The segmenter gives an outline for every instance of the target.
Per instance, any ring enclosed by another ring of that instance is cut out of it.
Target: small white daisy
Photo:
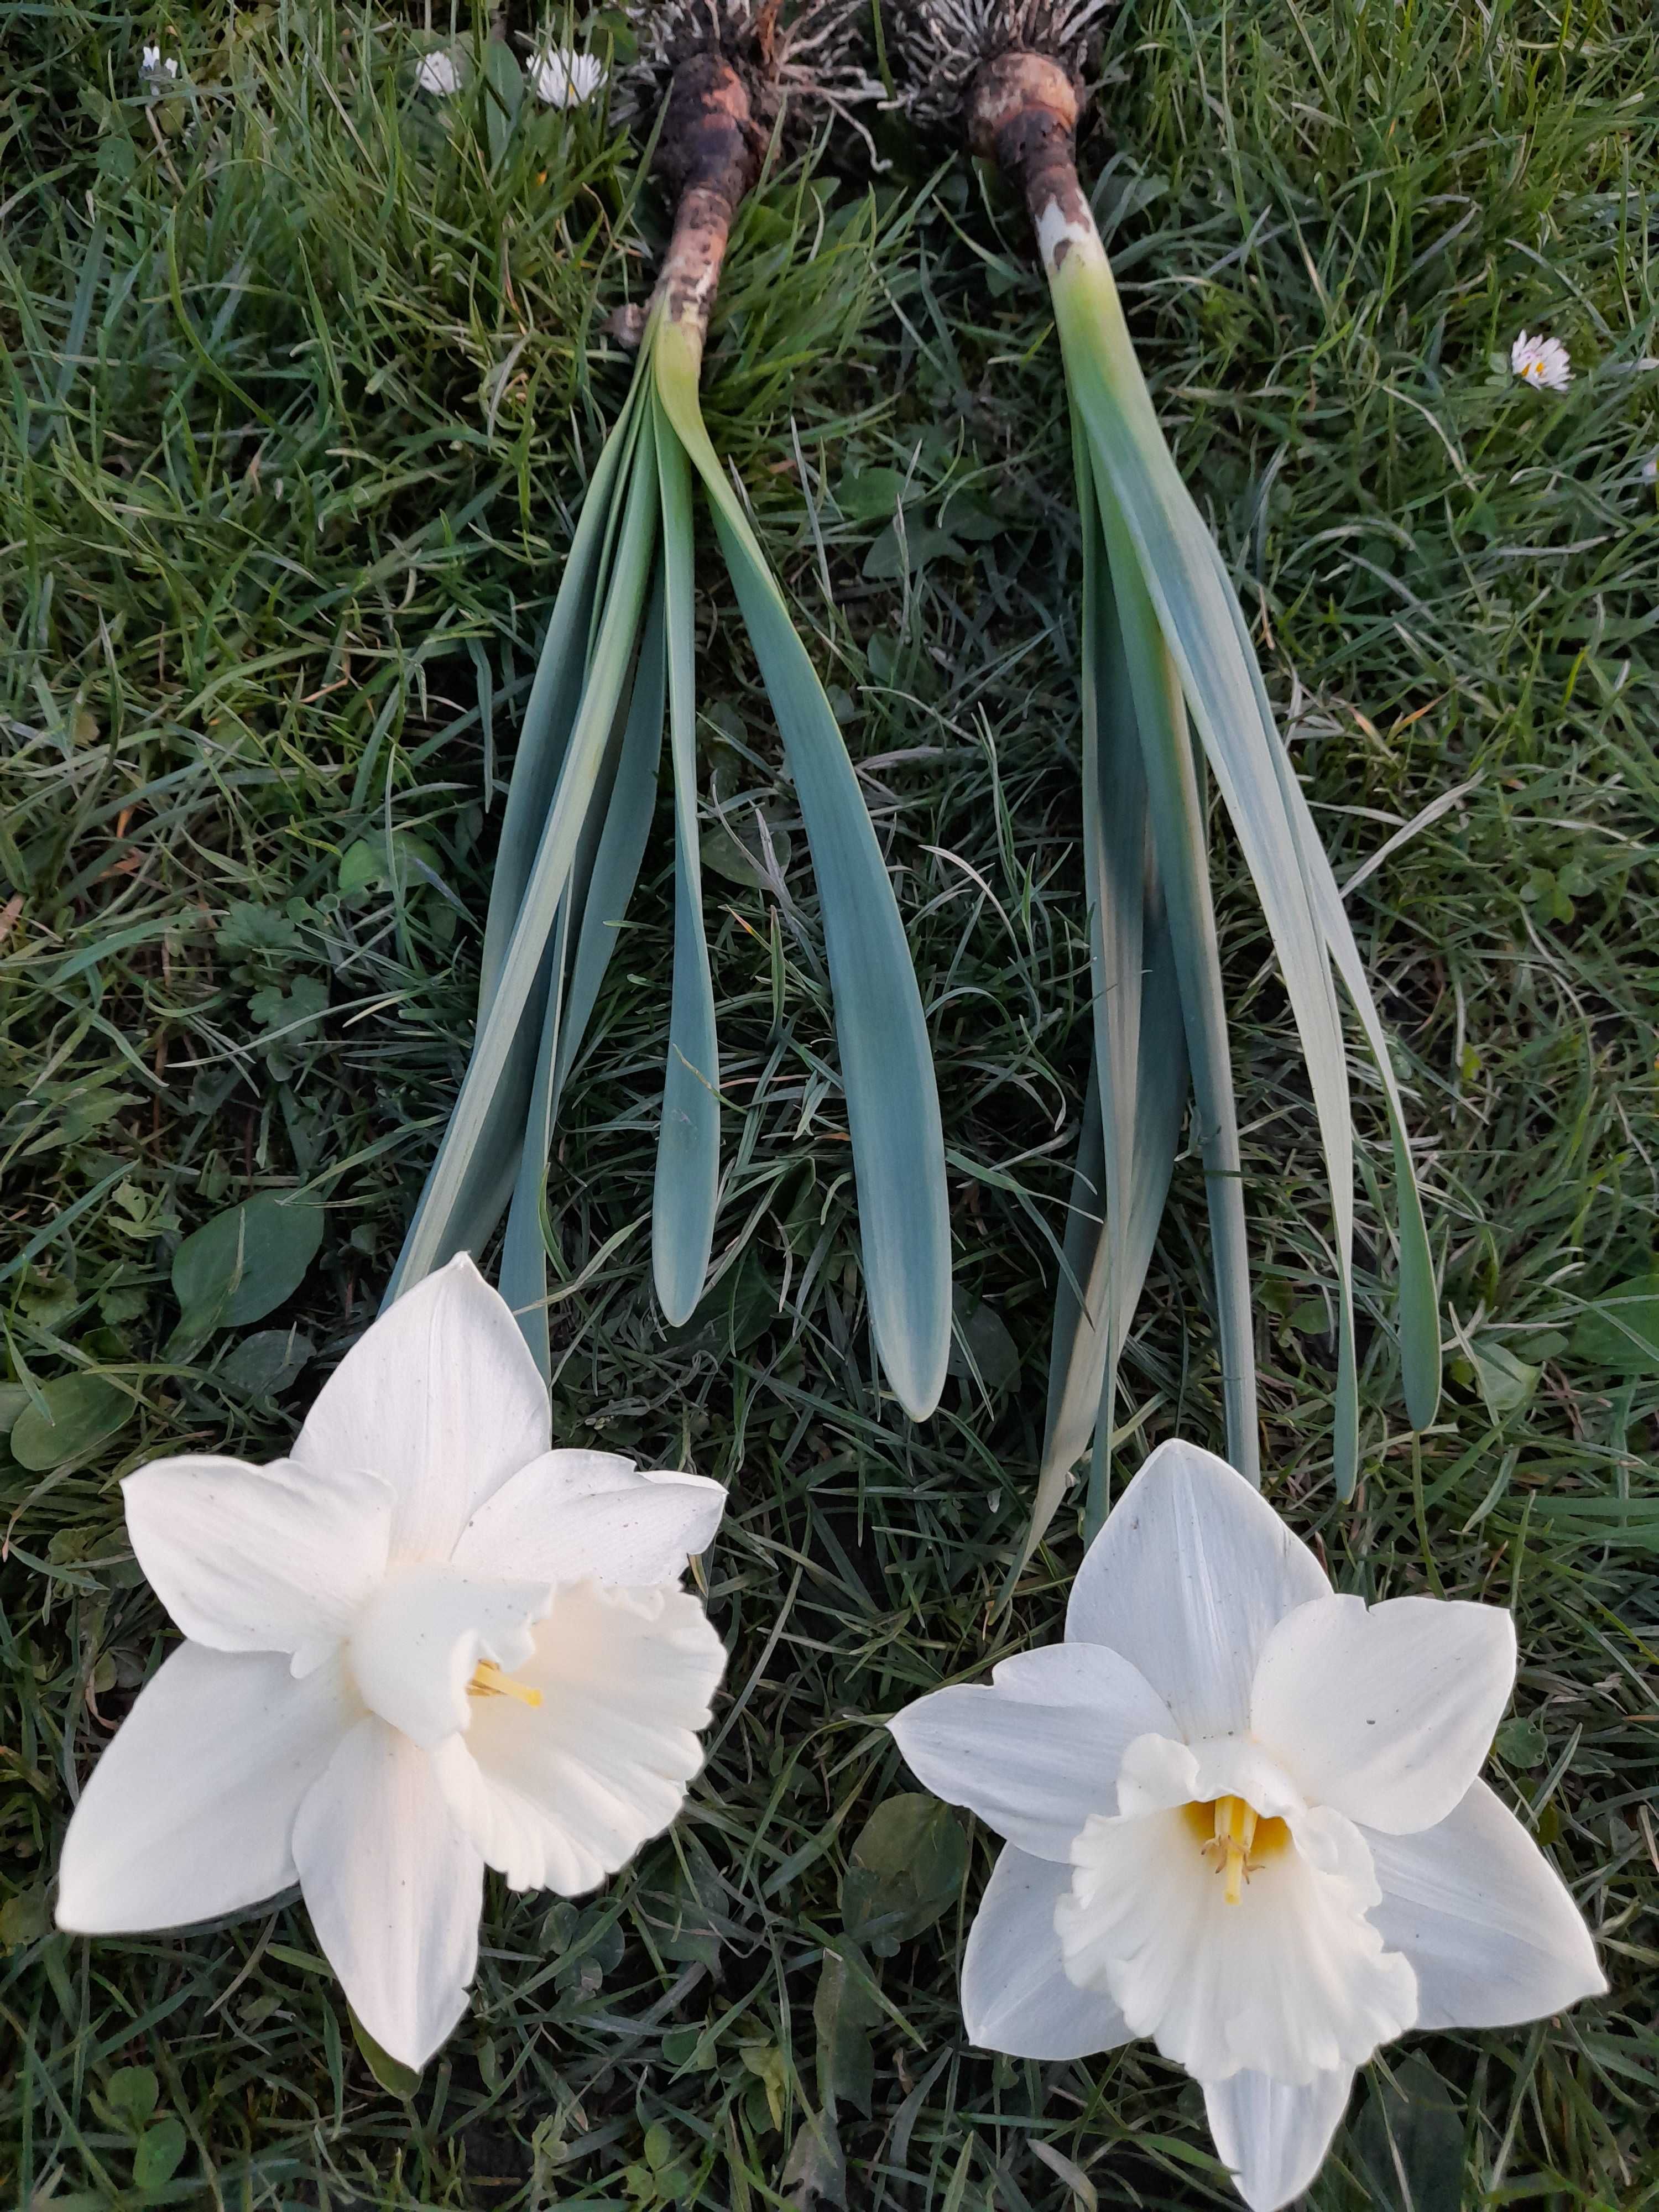
[[[1568,349],[1559,339],[1543,336],[1531,336],[1523,330],[1516,338],[1510,355],[1512,374],[1525,383],[1564,392],[1571,382],[1572,374]]]
[[[459,91],[461,82],[460,72],[453,55],[447,50],[434,49],[422,55],[417,66],[415,82],[418,90],[440,97],[449,97]]]
[[[546,48],[532,56],[527,72],[530,86],[537,99],[544,105],[569,107],[589,100],[605,82],[605,69],[593,56],[568,47]]]
[[[179,74],[179,64],[176,58],[169,57],[163,59],[159,46],[146,45],[141,52],[141,74],[152,85],[176,81]]]

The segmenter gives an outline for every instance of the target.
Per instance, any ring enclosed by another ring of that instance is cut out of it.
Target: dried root
[[[901,104],[921,124],[948,127],[962,121],[972,83],[986,66],[1016,54],[1043,58],[1060,66],[1078,97],[1101,21],[1115,0],[893,0],[886,16],[890,46],[907,80]]]
[[[784,109],[809,121],[826,112],[843,117],[881,96],[882,88],[866,68],[864,29],[867,21],[867,0],[634,0],[629,12],[639,41],[638,57],[623,76],[613,111],[622,121],[654,116],[683,65],[697,56],[718,55],[744,82],[754,126],[768,138]]]

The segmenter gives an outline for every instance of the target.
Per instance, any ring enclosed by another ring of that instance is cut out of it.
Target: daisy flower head
[[[568,46],[544,46],[532,54],[527,66],[528,81],[534,95],[544,106],[569,107],[585,104],[599,90],[605,79],[605,68],[595,57]]]
[[[444,99],[453,95],[460,89],[460,72],[455,57],[448,50],[441,48],[429,51],[422,56],[416,69],[415,81],[417,90]]]
[[[1512,374],[1525,383],[1560,392],[1566,390],[1572,379],[1570,353],[1565,344],[1556,338],[1540,334],[1534,336],[1522,330],[1515,340],[1510,355]]]

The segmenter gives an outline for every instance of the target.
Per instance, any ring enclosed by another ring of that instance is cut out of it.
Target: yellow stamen
[[[1234,1905],[1242,1900],[1243,1881],[1246,1876],[1249,1844],[1253,1838],[1256,1815],[1243,1800],[1235,1796],[1224,1796],[1215,1800],[1213,1810],[1213,1855],[1224,1862],[1224,1902]]]
[[[1231,1905],[1241,1903],[1244,1887],[1267,1862],[1286,1848],[1290,1839],[1287,1824],[1275,1817],[1261,1818],[1245,1799],[1230,1795],[1211,1801],[1194,1801],[1182,1808],[1202,1854],[1216,1872],[1224,1876],[1224,1899]]]
[[[539,1708],[544,1701],[540,1691],[506,1675],[492,1662],[480,1662],[467,1686],[468,1694],[476,1697],[507,1696],[531,1708]]]

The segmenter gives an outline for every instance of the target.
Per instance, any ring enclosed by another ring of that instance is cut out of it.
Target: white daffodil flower
[[[605,82],[605,71],[602,64],[592,56],[568,47],[546,47],[532,54],[527,67],[528,82],[535,96],[542,104],[555,106],[575,106],[591,99]]]
[[[1570,355],[1565,344],[1555,337],[1530,335],[1522,330],[1511,347],[1510,363],[1513,374],[1526,383],[1558,391],[1565,391],[1573,379]]]
[[[969,2037],[981,2047],[1045,2061],[1080,2057],[1145,2035],[1201,2082],[1217,2149],[1255,2212],[1273,2212],[1309,2185],[1343,2114],[1355,2071],[1382,2043],[1412,2028],[1502,2027],[1554,2012],[1605,1987],[1588,1930],[1563,1884],[1520,1825],[1476,1775],[1512,1686],[1516,1654],[1510,1615],[1480,1604],[1404,1596],[1376,1606],[1334,1594],[1318,1561],[1255,1490],[1218,1458],[1176,1441],[1153,1453],[1087,1553],[1071,1593],[1065,1642],[1001,1662],[988,1686],[953,1686],[920,1699],[890,1723],[908,1765],[935,1794],[970,1808],[1006,1839],[965,1948],[961,1999]]]
[[[514,1889],[591,1890],[675,1819],[694,1773],[726,1653],[696,1597],[678,1587],[689,1558],[711,1541],[726,1502],[719,1485],[684,1473],[647,1474],[605,1452],[551,1449],[549,1395],[508,1308],[464,1256],[404,1295],[359,1340],[320,1392],[288,1460],[259,1468],[224,1457],[177,1458],[147,1466],[124,1485],[128,1528],[138,1561],[187,1640],[167,1658],[94,1770],[70,1822],[59,1869],[58,1925],[90,1935],[168,1929],[240,1911],[299,1882],[319,1942],[368,2033],[398,2061],[419,2068],[459,2021],[475,1968],[484,1867],[498,1869]]]
[[[460,88],[462,81],[459,65],[452,52],[441,48],[430,50],[422,55],[416,70],[415,82],[417,90],[441,98],[453,96]]]

